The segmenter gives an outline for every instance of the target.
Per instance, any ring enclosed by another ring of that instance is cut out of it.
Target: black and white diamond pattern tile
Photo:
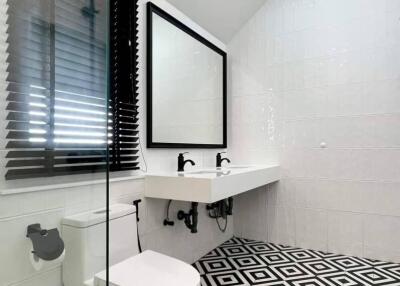
[[[284,254],[292,260],[296,262],[303,262],[308,261],[319,260],[320,258],[320,257],[310,251],[301,249],[296,249],[298,250],[283,251]]]
[[[266,253],[256,254],[259,258],[260,258],[268,265],[274,265],[279,264],[290,263],[291,261],[290,259],[286,257],[283,253],[279,252],[275,253],[270,253],[264,254]]]
[[[386,263],[383,265],[379,265],[377,268],[382,271],[386,273],[388,273],[396,277],[400,277],[400,265],[398,264],[390,263]]]
[[[217,258],[219,259],[214,259],[200,260],[195,263],[195,266],[201,275],[208,273],[220,272],[224,272],[237,269],[229,262],[229,260],[225,258]]]
[[[258,244],[251,244],[245,245],[246,249],[247,249],[252,253],[257,254],[266,253],[275,253],[279,252],[279,249],[272,244],[268,243],[260,243]]]
[[[397,282],[400,282],[399,280],[389,274],[385,273],[374,268],[371,269],[359,270],[349,272],[354,276],[352,277],[354,277],[360,278],[359,279],[368,283],[371,285],[393,285]]]
[[[326,260],[340,269],[344,271],[355,270],[370,268],[371,266],[365,262],[363,261],[365,260],[354,257],[350,257],[341,255],[336,257],[328,258]]]
[[[222,246],[220,247],[226,256],[231,256],[248,255],[252,253],[244,246],[242,245],[232,245],[234,246],[228,245],[230,246]]]
[[[247,256],[234,256],[228,257],[228,260],[234,265],[236,269],[248,269],[253,268],[266,267],[267,265],[256,255],[249,255]]]
[[[220,246],[219,248],[217,248],[211,251],[207,254],[204,256],[203,256],[202,260],[212,259],[225,258],[226,258],[225,254],[222,251]]]
[[[278,286],[322,286],[400,286],[400,265],[398,264],[341,255],[311,250],[306,250],[295,247],[279,245],[234,237],[209,253],[198,261],[194,265],[201,275],[202,286],[239,286],[243,285]]]
[[[241,273],[240,271],[229,271],[227,272],[213,273],[207,274],[202,277],[202,286],[204,285],[209,286],[245,286],[250,285]]]
[[[346,272],[338,272],[338,273],[323,275],[319,276],[324,283],[324,285],[337,286],[362,286],[371,285],[369,284],[365,284],[357,278]]]
[[[247,279],[248,282],[252,285],[260,285],[260,284],[264,285],[268,283],[276,282],[280,282],[281,280],[278,276],[267,267],[263,267],[265,268],[260,268],[248,270],[243,271],[243,273]]]
[[[300,264],[301,263],[291,263],[287,264],[275,265],[270,266],[271,269],[284,280],[288,281],[289,280],[295,280],[312,278],[314,275]]]
[[[291,285],[296,286],[319,286],[326,285],[317,277],[313,277],[313,278],[297,280],[292,282]]]
[[[315,275],[320,275],[332,273],[336,273],[341,271],[341,270],[334,266],[323,260],[316,260],[318,261],[314,261],[304,262],[303,265],[305,267]]]

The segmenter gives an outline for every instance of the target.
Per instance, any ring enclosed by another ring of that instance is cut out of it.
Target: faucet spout
[[[192,160],[185,160],[184,158],[184,154],[186,153],[180,153],[178,157],[178,172],[183,172],[184,170],[185,165],[188,163],[190,163],[193,167],[195,164],[196,163]]]
[[[185,167],[186,163],[189,163],[193,166],[195,166],[195,162],[194,161],[189,159],[190,160],[186,160],[184,161],[184,165]]]
[[[231,163],[231,161],[227,158],[222,158],[222,155],[220,155],[227,152],[220,152],[222,153],[218,153],[216,157],[216,167],[219,168],[221,167],[222,163],[222,162],[227,161],[225,162]]]

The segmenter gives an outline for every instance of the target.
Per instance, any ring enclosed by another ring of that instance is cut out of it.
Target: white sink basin
[[[206,203],[211,203],[236,195],[279,180],[280,178],[280,166],[229,166],[218,169],[203,169],[194,171],[182,172],[175,172],[159,174],[148,174],[145,179],[145,196],[152,198],[166,199]]]

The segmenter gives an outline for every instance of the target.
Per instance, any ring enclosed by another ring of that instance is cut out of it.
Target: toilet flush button
[[[326,148],[327,146],[326,142],[321,142],[320,144],[320,148]]]

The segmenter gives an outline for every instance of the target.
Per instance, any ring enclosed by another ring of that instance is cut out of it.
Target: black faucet
[[[222,158],[221,154],[225,153],[227,152],[220,152],[222,153],[217,153],[216,160],[216,167],[219,168],[221,167],[223,161],[228,161],[226,162],[230,163],[230,160],[227,158]]]
[[[180,153],[178,157],[178,172],[183,172],[184,170],[184,168],[185,164],[189,162],[193,167],[195,164],[195,162],[191,160],[184,160],[184,154],[186,154],[189,152],[183,152],[185,153]]]

